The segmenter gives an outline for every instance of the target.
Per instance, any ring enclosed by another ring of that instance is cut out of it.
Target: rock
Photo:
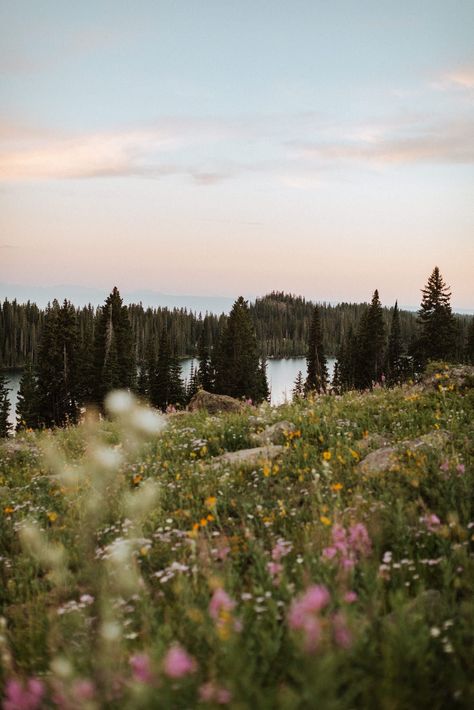
[[[408,394],[414,394],[432,391],[453,390],[459,392],[464,392],[470,389],[474,388],[474,366],[470,365],[444,365],[439,362],[439,366],[435,365],[436,371],[431,365],[431,371],[424,375],[421,381],[408,389]]]
[[[270,426],[269,426],[260,433],[253,433],[250,438],[257,446],[262,446],[272,444],[282,443],[285,442],[287,435],[296,431],[296,427],[293,423],[286,421],[280,421]]]
[[[199,390],[191,400],[188,406],[188,411],[193,412],[202,410],[206,410],[211,414],[219,412],[241,412],[244,408],[244,403],[227,395],[220,395],[207,392],[204,390]]]
[[[356,447],[360,453],[364,453],[370,450],[375,449],[379,449],[385,447],[390,446],[392,442],[388,439],[377,433],[373,433],[357,441],[355,444]]]
[[[285,447],[278,445],[269,445],[235,451],[226,453],[212,459],[212,467],[215,468],[219,467],[223,464],[234,465],[242,464],[248,466],[256,466],[266,461],[271,461],[283,453]]]
[[[403,450],[415,451],[420,448],[442,449],[450,438],[449,432],[440,430],[431,432],[416,439],[400,442],[396,445],[392,446],[386,446],[370,453],[357,465],[356,470],[360,473],[367,475],[389,472],[395,470],[399,463],[398,459],[399,453]]]

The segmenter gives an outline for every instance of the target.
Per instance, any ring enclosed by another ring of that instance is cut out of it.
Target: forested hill
[[[314,303],[301,297],[274,291],[250,304],[250,311],[254,321],[258,339],[262,353],[270,357],[280,357],[306,355],[308,332]],[[163,328],[167,330],[179,356],[194,355],[203,329],[208,347],[212,348],[227,317],[223,315],[194,313],[184,308],[145,308],[140,304],[127,306],[134,338],[136,360],[140,361],[145,355],[145,348],[150,336],[157,341]],[[0,368],[21,368],[29,358],[35,361],[45,311],[32,303],[20,304],[15,301],[4,300],[0,305]],[[340,344],[351,326],[355,328],[367,305],[344,303],[333,305],[322,303],[320,309],[325,351],[330,356],[336,354]],[[76,317],[82,343],[88,342],[93,335],[97,319],[97,308],[88,306],[76,309]],[[415,336],[416,326],[416,313],[400,310],[401,333],[404,344],[408,347]],[[471,316],[456,315],[458,349],[461,354]],[[388,327],[391,315],[391,308],[384,308],[384,316]]]

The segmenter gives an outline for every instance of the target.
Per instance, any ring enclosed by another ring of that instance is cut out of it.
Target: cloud
[[[338,140],[315,142],[302,142],[293,144],[294,157],[309,160],[314,160],[336,164],[343,162],[366,163],[374,165],[431,163],[436,164],[470,164],[474,162],[474,134],[471,121],[461,120],[455,122],[415,124],[410,127],[403,125],[398,131],[392,125],[385,129],[381,126],[377,128],[369,127],[342,134]]]
[[[466,67],[447,74],[443,77],[445,81],[449,84],[466,89],[470,90],[474,89],[474,67]]]
[[[1,244],[0,245],[0,249],[7,250],[12,250],[20,248],[17,246],[5,243]]]

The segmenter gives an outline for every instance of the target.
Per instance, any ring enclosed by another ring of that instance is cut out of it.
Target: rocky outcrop
[[[275,459],[285,450],[283,446],[279,445],[269,445],[235,451],[226,453],[212,459],[212,467],[219,468],[222,464],[233,465],[237,465],[256,466]]]
[[[287,440],[288,435],[296,431],[296,427],[293,423],[286,421],[280,421],[268,427],[261,432],[251,434],[251,441],[257,446],[263,446],[273,444],[283,443]]]
[[[204,390],[199,390],[191,400],[188,406],[188,411],[193,412],[203,410],[207,410],[211,415],[220,412],[241,412],[245,406],[243,402],[226,395],[221,395],[210,393]]]
[[[357,465],[356,470],[360,473],[366,475],[370,475],[389,472],[398,468],[399,462],[399,455],[408,450],[414,452],[421,448],[442,450],[450,437],[448,432],[440,430],[431,432],[412,440],[400,442],[396,445],[392,446],[386,446],[371,452]]]

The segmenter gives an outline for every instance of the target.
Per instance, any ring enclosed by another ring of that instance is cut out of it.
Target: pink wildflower
[[[199,690],[199,697],[201,701],[209,703],[215,702],[214,703],[222,705],[228,704],[232,698],[230,691],[211,682],[209,682],[202,685]]]
[[[282,538],[279,538],[275,546],[273,547],[271,555],[273,560],[277,562],[290,553],[293,547],[292,543],[287,541]]]
[[[134,680],[147,684],[151,683],[153,676],[151,670],[151,665],[149,656],[144,653],[136,653],[130,659],[130,665],[132,669],[132,673]]]
[[[344,601],[349,604],[357,602],[358,596],[354,591],[347,591],[344,595]]]
[[[221,616],[222,612],[230,612],[234,609],[236,604],[222,587],[218,587],[214,592],[209,605],[209,615],[216,621]]]
[[[347,624],[346,618],[342,612],[339,612],[333,616],[333,627],[334,639],[337,645],[343,648],[349,648],[352,642],[352,636]]]
[[[272,579],[274,586],[278,586],[281,580],[281,576],[284,569],[282,565],[278,562],[272,562],[267,562],[267,569]]]
[[[188,654],[186,650],[182,648],[179,644],[174,644],[166,653],[163,663],[163,668],[164,672],[169,678],[178,679],[196,671],[197,668],[195,659]]]
[[[26,687],[16,679],[7,680],[5,692],[5,698],[3,702],[3,710],[37,710],[41,706],[45,691],[44,684],[38,679],[32,678],[27,681]]]
[[[449,462],[447,459],[440,465],[439,469],[445,472],[447,472],[449,469]]]
[[[302,631],[304,636],[306,651],[311,652],[315,651],[319,643],[321,634],[321,626],[318,614],[330,602],[330,596],[327,588],[321,585],[313,585],[307,589],[305,593],[294,601],[290,608],[288,620],[291,629]]]
[[[93,682],[87,679],[79,679],[73,683],[73,692],[75,696],[81,700],[86,701],[92,700],[95,695],[95,687]]]
[[[441,522],[438,516],[434,514],[430,514],[421,518],[421,522],[425,524],[427,529],[431,532],[436,531],[439,526],[440,526]]]
[[[465,473],[465,466],[463,463],[459,463],[456,467],[456,470],[459,475],[461,475]]]
[[[349,531],[349,544],[351,549],[361,557],[367,557],[371,551],[371,541],[364,523],[357,523],[352,525]]]

